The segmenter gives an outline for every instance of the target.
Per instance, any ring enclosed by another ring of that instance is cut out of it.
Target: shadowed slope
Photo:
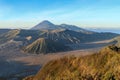
[[[25,30],[17,29],[19,30],[15,29],[17,30],[12,30],[6,33],[0,35],[0,44],[3,44],[3,47],[7,47],[4,45],[5,43],[9,45],[10,44],[11,46],[12,42],[17,43],[19,43],[20,41],[21,44],[20,48],[31,44],[32,43],[36,40],[40,38],[44,38],[43,42],[41,42],[40,41],[40,46],[42,44],[43,46],[39,48],[42,48],[46,47],[48,48],[44,51],[46,52],[42,51],[44,53],[52,52],[65,51],[69,49],[66,49],[66,45],[72,48],[71,49],[71,50],[76,49],[78,49],[80,44],[81,43],[85,43],[97,41],[103,40],[107,40],[117,36],[119,34],[109,33],[98,33],[88,34],[74,31],[65,29],[49,30]],[[40,51],[36,51],[36,48],[34,52],[35,54],[35,52],[39,52],[41,53]],[[32,49],[27,49],[28,53],[29,51],[30,50]],[[37,43],[35,44],[39,47],[38,44]],[[45,41],[45,44],[42,43]],[[31,48],[30,46],[29,48]],[[51,46],[52,45],[54,46]]]
[[[35,30],[41,30],[39,29],[48,30],[54,29],[58,29],[60,28],[56,26],[52,23],[46,20],[44,21],[43,21],[32,28],[30,29]]]
[[[24,42],[25,43],[31,43],[37,39],[40,38],[47,38],[57,42],[57,41],[60,42],[64,43],[65,44],[79,44],[81,41],[81,43],[86,42],[90,42],[102,40],[110,39],[114,37],[118,36],[118,34],[110,33],[98,33],[88,34],[74,31],[65,29],[53,30],[40,30],[42,31],[38,30],[27,30],[15,29],[17,30],[12,30],[6,33],[0,35],[0,43],[4,43],[11,40],[20,41]]]
[[[20,31],[18,30],[12,30],[6,33],[2,33],[4,34],[0,35],[0,43],[4,43],[16,37],[16,35],[18,35]]]
[[[51,53],[55,52],[66,51],[70,49],[66,46],[62,44],[64,43],[59,42],[59,43],[52,40],[43,38],[40,38],[38,39],[34,42],[26,47],[25,47],[24,51],[30,53],[40,54],[41,53]]]
[[[0,34],[2,34],[7,32],[11,30],[12,29],[0,29]]]
[[[48,31],[43,34],[44,37],[48,37],[47,38],[57,42],[61,42],[65,44],[71,44],[80,43],[80,36],[82,36],[82,34],[80,34],[80,33],[68,30],[60,29],[61,30],[56,30]],[[41,34],[41,36],[42,36],[42,35]]]

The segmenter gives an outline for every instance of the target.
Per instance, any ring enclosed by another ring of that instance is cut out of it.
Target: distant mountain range
[[[59,25],[55,25],[52,23],[48,21],[44,21],[33,27],[29,30],[20,29],[6,30],[0,30],[2,31],[0,35],[0,44],[5,44],[6,42],[13,43],[13,42],[18,45],[18,43],[21,43],[20,49],[27,53],[34,53],[38,54],[43,53],[48,53],[64,51],[73,50],[71,47],[71,45],[80,45],[80,43],[82,43],[98,41],[104,40],[111,39],[119,35],[120,34],[110,33],[102,33],[94,32],[83,29],[76,26],[63,24]]]
[[[52,23],[46,20],[44,21],[43,21],[32,28],[30,29],[34,30],[45,29],[45,30],[48,29],[46,30],[50,29],[48,30],[54,29],[58,29],[58,27]]]
[[[46,20],[44,21],[43,21],[37,25],[30,29],[33,30],[49,30],[62,29],[66,29],[75,31],[85,33],[94,33],[91,31],[89,31],[74,25],[70,25],[66,24],[56,25]]]

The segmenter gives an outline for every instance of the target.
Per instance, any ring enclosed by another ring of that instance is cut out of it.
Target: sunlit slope
[[[120,47],[120,36],[119,36],[115,38],[111,41],[115,42],[115,46],[116,45]]]
[[[103,48],[100,52],[95,54],[82,57],[65,57],[64,58],[52,61],[51,61],[44,66],[43,67],[33,78],[31,76],[31,80],[119,80],[120,78],[120,48],[119,48],[115,46],[111,46]],[[30,79],[28,76],[28,79],[26,78],[25,80],[29,80]]]

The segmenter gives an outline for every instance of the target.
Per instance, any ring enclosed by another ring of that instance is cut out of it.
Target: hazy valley
[[[64,59],[63,57],[68,56],[75,56],[75,59],[80,59],[76,57],[85,56],[94,55],[96,56],[97,54],[101,49],[102,48],[106,46],[113,45],[113,44],[119,47],[120,43],[120,35],[115,33],[105,32],[103,33],[102,31],[101,33],[97,32],[90,31],[82,28],[80,28],[74,25],[70,25],[66,24],[56,25],[50,22],[45,20],[37,25],[28,30],[22,29],[1,29],[0,32],[0,74],[1,80],[22,80],[23,78],[31,75],[35,75],[41,68],[42,67],[46,64],[50,61],[53,60],[63,60],[62,62],[64,62]],[[44,77],[46,77],[46,78],[43,79],[42,77],[35,80],[56,80],[56,78],[53,79],[54,76],[49,79],[47,79],[47,77],[49,78],[49,75]],[[47,67],[53,67],[52,71],[54,72],[54,67],[50,65],[50,66]],[[54,64],[59,68],[61,66],[56,64]],[[28,78],[27,80],[33,80]],[[62,78],[61,78],[57,80],[61,80]],[[87,60],[85,60],[86,62],[87,65]],[[55,72],[54,74],[57,73],[59,72]],[[40,75],[39,74],[38,72],[38,74],[36,76]],[[73,79],[76,80],[80,80],[78,79]],[[45,74],[43,71],[43,75]],[[96,54],[96,55],[94,54],[95,52]],[[67,62],[68,64],[70,63],[68,62]],[[47,70],[47,69],[48,68],[44,69]],[[40,72],[41,75],[42,72]],[[62,79],[64,80],[66,80],[66,79]],[[74,58],[70,59],[71,60]],[[59,61],[58,62],[59,65]]]

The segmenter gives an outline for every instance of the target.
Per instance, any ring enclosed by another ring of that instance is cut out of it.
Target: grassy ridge
[[[116,41],[116,45],[120,47],[120,36],[116,37],[112,40],[115,41]]]
[[[23,80],[120,80],[120,52],[118,47],[114,46],[108,46],[110,47],[106,47],[103,49],[98,53],[82,57],[73,57],[75,56],[69,57],[65,57],[57,60],[51,61],[44,66],[33,78],[33,76],[30,78],[26,78]]]

